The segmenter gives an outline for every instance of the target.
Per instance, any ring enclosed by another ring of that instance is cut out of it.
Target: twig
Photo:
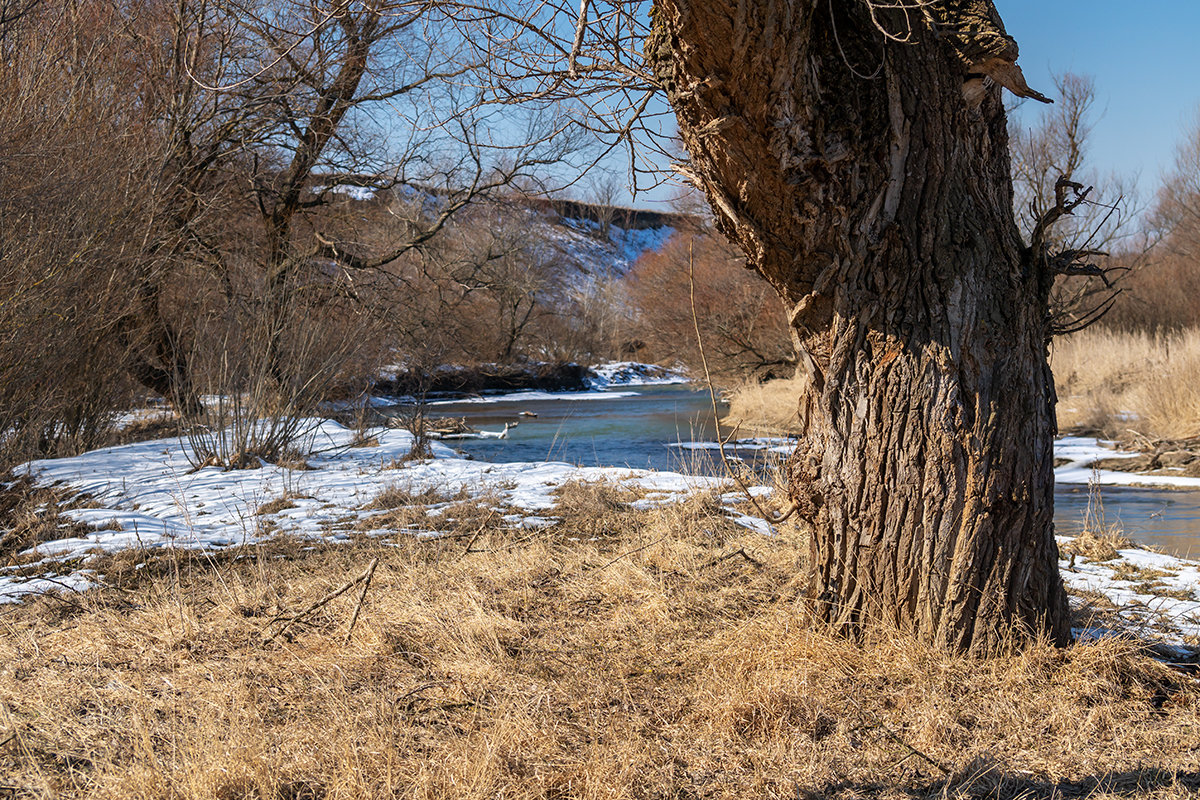
[[[1133,429],[1127,429],[1127,433],[1131,434],[1136,439],[1142,439],[1144,449],[1156,449],[1162,440],[1156,441],[1149,438],[1149,437],[1142,433]]]
[[[477,540],[480,538],[483,532],[495,516],[495,512],[491,512],[471,535],[465,549],[459,557],[460,561],[468,555],[472,553],[472,548]]]
[[[854,697],[850,696],[848,698],[862,714],[873,720],[872,726],[880,730],[889,738],[909,751],[908,756],[917,756],[947,775],[953,774],[951,770],[930,756],[914,747],[883,723],[881,719],[874,713],[866,710]]]
[[[618,561],[630,555],[633,555],[665,540],[668,536],[664,536],[652,542],[624,553],[611,560],[600,567],[596,568],[597,571],[603,570],[614,564]]]
[[[799,507],[796,502],[792,502],[787,510],[780,514],[772,513],[763,507],[731,465],[724,447],[736,433],[739,427],[734,428],[727,439],[721,435],[718,419],[719,415],[717,402],[698,320],[695,293],[693,242],[689,241],[689,292],[693,325],[710,400],[714,423],[717,427],[717,440],[719,455],[727,476],[733,480],[762,518],[770,524],[779,524],[788,519]]]
[[[278,631],[262,642],[267,644],[282,635],[287,628],[348,591],[360,582],[369,579],[367,574],[373,574],[375,562],[373,561],[367,572],[353,579],[320,599],[304,610],[290,616],[278,615],[267,625],[273,624],[282,620],[283,624]]]
[[[577,62],[581,51],[587,24],[587,19],[590,0],[581,0],[579,14],[573,43],[568,58],[568,77],[575,78],[577,74]]]
[[[350,644],[351,636],[358,619],[372,578],[379,561],[376,557],[369,565],[363,579],[363,586],[347,630],[345,639],[345,643]]]
[[[915,748],[888,727],[877,721],[875,726],[891,739],[909,751],[905,759],[914,755],[924,760],[947,775],[951,774],[951,770],[946,767],[925,753]]]

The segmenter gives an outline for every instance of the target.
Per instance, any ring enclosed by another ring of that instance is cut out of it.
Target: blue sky
[[[1195,0],[1153,0],[1141,4],[1112,0],[995,0],[1009,34],[1018,41],[1021,52],[1020,62],[1031,86],[1049,94],[1054,90],[1050,74],[1069,71],[1095,78],[1097,119],[1092,136],[1090,165],[1100,173],[1140,174],[1139,187],[1143,196],[1152,196],[1164,171],[1171,167],[1177,143],[1195,119],[1200,101],[1200,3]],[[1027,103],[1019,111],[1021,121],[1031,125],[1043,111],[1039,104]]]

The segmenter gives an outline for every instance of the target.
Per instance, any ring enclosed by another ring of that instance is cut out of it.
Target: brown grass
[[[587,527],[570,521],[538,533],[488,528],[468,551],[462,538],[317,548],[288,542],[216,555],[173,553],[137,569],[109,571],[111,586],[61,603],[46,598],[0,611],[0,784],[15,787],[20,797],[179,798],[717,798],[1016,796],[1187,797],[1200,785],[1196,757],[1200,731],[1200,691],[1195,683],[1118,642],[1060,650],[1038,645],[1021,654],[981,662],[946,656],[897,636],[853,644],[805,627],[799,597],[805,538],[793,529],[767,539],[734,526],[706,500],[629,517],[624,497],[580,486],[565,491],[579,507],[605,506],[610,523],[625,522],[607,536],[576,540]],[[344,641],[358,591],[346,592],[267,645],[276,616],[304,609],[357,575],[376,557],[381,560],[350,643]]]
[[[439,489],[432,487],[419,492],[414,492],[407,488],[400,486],[390,486],[383,491],[365,507],[369,509],[389,510],[419,506],[423,507],[454,500],[467,500],[470,496],[465,488],[452,495],[443,492]]]
[[[1059,426],[1063,431],[1080,430],[1117,438],[1131,431],[1153,439],[1184,439],[1200,434],[1200,330],[1158,335],[1091,329],[1072,336],[1056,339],[1053,344],[1051,361],[1056,381]]]
[[[802,376],[797,378],[745,383],[729,395],[729,411],[721,424],[730,427],[740,426],[740,431],[752,435],[756,433],[777,434],[791,434],[797,432],[799,422],[797,410],[799,394],[808,379]]]
[[[261,516],[275,514],[281,511],[298,507],[294,501],[295,496],[285,492],[284,494],[279,497],[259,505],[255,512],[256,516]]]
[[[87,495],[77,494],[53,487],[35,487],[28,476],[0,475],[0,566],[10,566],[20,562],[41,560],[36,556],[20,556],[22,552],[30,549],[41,543],[74,536],[85,536],[96,529],[62,515],[62,511],[73,508],[86,507],[94,503]]]
[[[1064,556],[1082,556],[1094,562],[1105,562],[1119,558],[1119,550],[1134,547],[1133,542],[1122,535],[1120,531],[1102,531],[1084,530],[1060,547],[1060,554]]]

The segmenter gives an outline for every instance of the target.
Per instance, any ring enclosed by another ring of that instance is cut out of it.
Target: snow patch
[[[1082,556],[1060,560],[1060,572],[1066,587],[1077,592],[1097,592],[1118,607],[1116,613],[1126,624],[1126,629],[1143,635],[1156,634],[1163,637],[1164,643],[1174,646],[1200,644],[1200,563],[1136,548],[1117,550],[1118,558],[1106,561],[1094,561]],[[1058,538],[1060,546],[1070,541],[1070,536]]]
[[[724,479],[627,468],[581,467],[559,462],[492,463],[463,459],[447,446],[433,442],[434,459],[404,461],[413,441],[408,431],[387,429],[377,432],[378,447],[350,447],[357,433],[332,421],[310,421],[324,450],[309,457],[307,470],[294,470],[267,464],[258,469],[224,471],[218,467],[190,468],[188,440],[178,437],[112,447],[69,458],[34,461],[19,468],[41,486],[55,484],[75,492],[88,492],[97,507],[66,511],[72,519],[100,528],[86,535],[45,542],[21,554],[47,565],[131,549],[150,551],[165,548],[208,549],[255,543],[281,534],[338,542],[379,511],[366,507],[386,490],[397,488],[416,495],[431,490],[450,497],[460,492],[523,518],[526,527],[552,524],[556,489],[569,482],[606,482],[652,495],[664,502],[675,502],[696,491],[719,490],[727,485]],[[49,578],[21,576],[14,567],[0,568],[0,597],[12,602],[25,594],[48,591],[57,587]],[[76,589],[85,584],[78,569],[54,579]],[[287,497],[289,507],[271,511],[267,503]]]
[[[593,389],[599,389],[616,386],[641,386],[679,384],[690,383],[690,378],[681,367],[670,368],[659,365],[628,361],[608,362],[592,366],[589,370],[595,375],[587,380]]]
[[[1096,462],[1105,459],[1132,458],[1137,457],[1139,453],[1117,450],[1115,443],[1088,437],[1063,437],[1055,442],[1055,457],[1062,459],[1070,459],[1068,463],[1055,469],[1055,482],[1065,484],[1088,484],[1097,483],[1101,485],[1200,489],[1200,478],[1176,476],[1152,475],[1103,469],[1097,470],[1093,466]]]

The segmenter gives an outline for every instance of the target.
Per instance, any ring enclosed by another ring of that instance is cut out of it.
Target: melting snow
[[[1071,484],[1086,484],[1097,483],[1101,485],[1158,487],[1163,488],[1200,488],[1200,478],[1177,476],[1153,475],[1092,468],[1096,462],[1103,459],[1134,458],[1139,454],[1115,449],[1116,444],[1086,437],[1064,437],[1055,442],[1055,457],[1071,461],[1055,469],[1056,483]]]
[[[658,365],[627,361],[608,362],[592,366],[590,370],[595,376],[588,381],[594,389],[616,386],[637,386],[681,384],[690,382],[690,378],[682,368],[666,368]]]
[[[187,459],[187,439],[176,438],[136,443],[94,451],[77,457],[30,462],[22,468],[41,486],[56,484],[89,494],[97,506],[63,512],[72,519],[99,528],[87,535],[46,542],[21,555],[43,558],[41,563],[85,558],[96,553],[169,547],[200,549],[243,545],[282,534],[339,540],[361,520],[377,513],[364,507],[390,487],[416,494],[432,489],[449,496],[461,492],[519,513],[528,527],[550,523],[541,513],[555,508],[554,490],[570,481],[607,482],[649,493],[664,502],[673,502],[694,491],[723,487],[726,482],[717,478],[623,468],[581,467],[557,462],[490,463],[464,459],[447,446],[433,442],[435,458],[392,466],[408,453],[412,438],[405,430],[381,430],[376,447],[348,447],[356,432],[330,421],[314,422],[316,435],[325,450],[309,458],[309,470],[292,470],[268,464],[259,469],[225,471],[216,466],[192,470]],[[17,576],[13,568],[0,570],[0,602],[14,601],[25,594],[60,586],[45,579]],[[89,581],[77,571],[54,580],[78,590]],[[262,505],[286,496],[291,506],[260,515]]]
[[[1118,607],[1116,612],[1132,632],[1165,634],[1165,643],[1173,645],[1186,643],[1194,646],[1200,643],[1200,563],[1135,548],[1117,550],[1118,558],[1106,561],[1093,561],[1083,556],[1060,560],[1060,571],[1067,588],[1078,592],[1089,591],[1101,594]],[[1069,537],[1058,537],[1060,545],[1069,541]]]

